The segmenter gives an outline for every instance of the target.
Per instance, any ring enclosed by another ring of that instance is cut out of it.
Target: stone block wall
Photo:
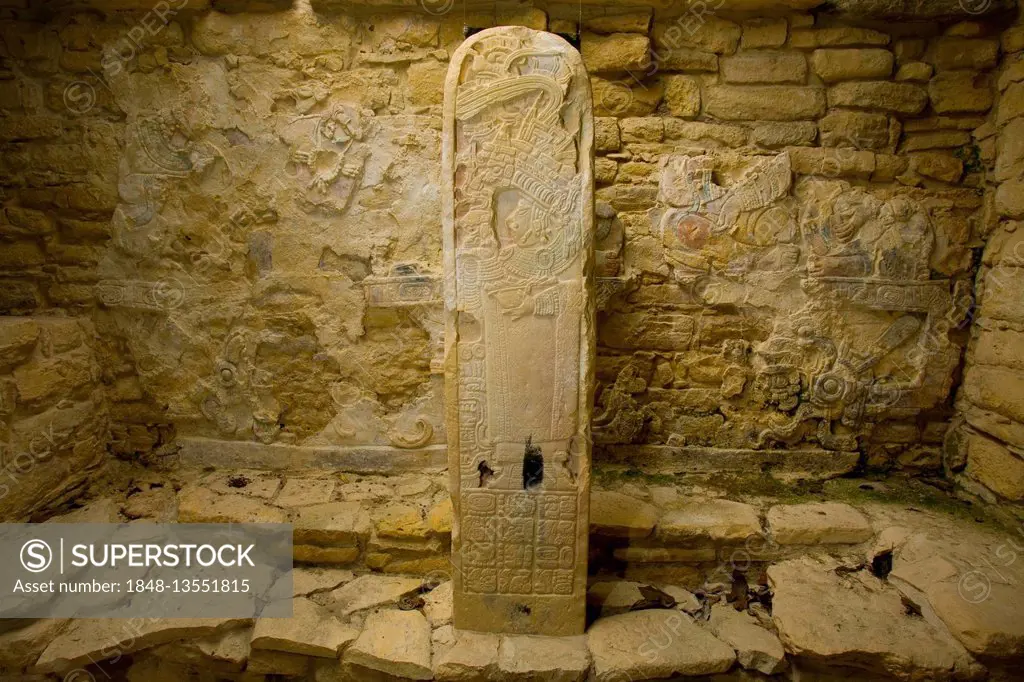
[[[466,26],[517,24],[574,34],[580,9],[574,5],[513,4],[480,11],[428,4],[403,10],[324,2],[148,4],[98,1],[62,5],[46,15],[16,1],[1,9],[3,189],[3,312],[21,314],[60,308],[89,315],[96,325],[102,381],[109,389],[115,453],[135,456],[174,442],[202,442],[214,463],[218,441],[244,441],[274,457],[311,461],[346,448],[374,448],[397,461],[444,443],[440,367],[440,112],[443,75]],[[599,329],[597,457],[647,457],[646,446],[669,467],[744,453],[799,451],[827,462],[916,471],[938,469],[966,332],[962,326],[975,272],[974,255],[995,225],[984,198],[985,168],[995,156],[984,125],[995,96],[1002,19],[882,21],[803,12],[757,13],[682,6],[629,8],[586,6],[580,48],[591,75],[597,118]]]
[[[24,316],[20,317],[0,317],[0,520],[11,522],[28,519],[36,512],[75,496],[106,457],[109,437],[105,396],[99,381],[99,369],[92,347],[95,330],[88,320],[59,317]]]
[[[994,223],[983,252],[977,278],[977,300],[962,387],[957,395],[958,418],[947,442],[946,465],[963,487],[989,501],[1024,502],[1024,324],[1024,299],[1021,294],[1024,283],[1024,168],[1024,78],[1024,25],[1019,18],[1002,36],[1002,58],[996,81],[996,105],[980,135],[988,152],[988,191]]]

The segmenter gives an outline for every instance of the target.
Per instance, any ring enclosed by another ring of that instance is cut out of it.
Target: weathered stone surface
[[[263,676],[268,675],[277,675],[287,677],[299,677],[305,675],[309,668],[310,659],[305,656],[277,651],[265,650],[254,650],[250,654],[246,667],[246,674]]]
[[[427,106],[441,104],[444,80],[447,69],[446,64],[433,60],[426,60],[411,64],[408,69],[409,97],[410,103],[415,106]]]
[[[449,462],[456,511],[453,530],[454,625],[461,629],[556,635],[583,634],[587,566],[591,389],[595,320],[591,305],[593,204],[591,104],[581,57],[560,37],[520,28],[493,28],[474,35],[453,55],[446,85],[443,182],[446,295],[445,368]],[[511,134],[499,131],[499,123],[519,111],[509,93],[534,92],[547,103],[526,113],[532,123]],[[523,49],[525,64],[477,57],[505,55],[511,44]],[[539,276],[549,283],[539,290],[532,284]],[[510,179],[502,184],[487,180],[497,174]],[[494,619],[496,609],[507,617]]]
[[[592,533],[612,537],[642,538],[650,535],[658,519],[659,510],[652,505],[624,494],[610,491],[592,491],[591,496],[591,511],[590,524]]]
[[[620,147],[620,134],[618,126],[618,120],[610,117],[596,117],[594,120],[594,135],[595,151],[600,152],[617,151]]]
[[[178,497],[178,521],[182,523],[287,523],[287,515],[283,510],[244,495],[220,495],[198,485],[192,485],[180,490]]]
[[[648,8],[639,8],[621,12],[616,12],[603,15],[584,17],[584,28],[597,33],[608,34],[621,32],[646,34],[649,30],[652,16],[652,11]]]
[[[250,642],[253,629],[246,627],[229,630],[225,632],[199,638],[182,640],[159,646],[150,650],[153,655],[165,661],[169,661],[227,672],[239,672],[245,667],[251,652]]]
[[[745,49],[774,48],[780,47],[785,43],[788,32],[787,20],[783,18],[756,18],[745,20],[742,25],[741,47]]]
[[[536,679],[554,682],[579,682],[584,679],[590,664],[590,658],[584,636],[560,637],[547,637],[516,635],[501,636],[498,654],[498,668],[501,679],[517,682],[531,682]]]
[[[959,181],[964,171],[963,161],[953,154],[939,151],[925,151],[908,154],[911,170],[927,177],[949,183],[955,183]]]
[[[760,626],[753,617],[744,612],[739,612],[730,605],[720,603],[712,606],[707,627],[715,636],[733,648],[736,652],[738,662],[744,669],[753,670],[769,675],[777,674],[785,670],[787,666],[783,646],[776,635]]]
[[[663,98],[663,86],[662,79],[655,79],[638,83],[632,78],[613,80],[596,77],[591,77],[592,98],[595,116],[606,117],[644,116],[651,115]]]
[[[372,613],[367,617],[364,627],[358,638],[346,651],[343,658],[344,665],[353,667],[357,673],[361,669],[367,669],[404,679],[419,680],[430,680],[433,676],[431,665],[431,636],[430,627],[424,616],[418,611],[385,610]]]
[[[435,678],[442,682],[484,682],[498,678],[498,655],[500,636],[495,634],[470,632],[459,632],[455,644],[438,658],[434,670]]]
[[[688,118],[697,116],[700,112],[701,100],[699,81],[693,77],[680,75],[669,75],[662,78],[664,89],[664,103],[669,113],[673,116]]]
[[[263,649],[316,657],[337,658],[341,653],[359,634],[358,630],[341,622],[321,606],[305,598],[295,598],[293,602],[293,615],[289,618],[257,618],[252,634],[251,645],[253,649]]]
[[[733,649],[697,625],[686,614],[673,610],[646,610],[627,613],[597,620],[588,630],[587,641],[593,661],[593,672],[598,680],[615,680],[619,679],[642,680],[669,678],[674,675],[708,675],[724,672],[730,668],[736,659]]]
[[[7,670],[16,670],[28,668],[34,664],[50,643],[71,625],[71,621],[63,619],[41,619],[22,623],[16,627],[0,634],[0,668]]]
[[[928,96],[923,89],[915,85],[907,83],[873,82],[846,82],[832,86],[828,92],[829,105],[859,108],[872,108],[900,114],[919,114],[928,103]]]
[[[718,71],[719,57],[714,52],[693,48],[686,47],[664,51],[652,50],[653,63],[659,71],[668,72],[680,71],[685,72],[699,72],[712,73]]]
[[[889,44],[890,37],[883,33],[869,29],[849,27],[833,27],[829,28],[805,28],[790,30],[789,47],[807,48],[857,46],[883,46]]]
[[[354,546],[368,537],[370,532],[370,518],[360,502],[329,502],[300,508],[296,511],[293,518],[295,543],[323,546]]]
[[[584,33],[581,39],[581,53],[588,72],[593,73],[606,72],[643,71],[650,64],[650,42],[647,36],[630,33],[613,33],[609,35],[601,35],[593,33]]]
[[[972,39],[957,37],[945,36],[932,40],[924,57],[925,61],[933,65],[937,71],[966,69],[971,70],[980,70],[994,67],[997,63],[999,48],[998,40],[990,39]]]
[[[771,120],[784,121],[818,117],[824,114],[826,106],[825,91],[820,88],[792,86],[739,86],[724,85],[707,87],[704,94],[706,112],[718,118],[725,120]]]
[[[445,581],[436,587],[424,596],[423,613],[434,628],[450,623],[452,619],[453,602],[453,582]]]
[[[756,144],[771,148],[777,148],[796,145],[808,145],[813,143],[818,135],[818,127],[812,122],[781,122],[757,124],[751,130],[752,141]]]
[[[804,148],[788,148],[792,163],[792,168],[795,173],[807,175],[819,175],[831,177],[845,176],[850,177],[868,178],[875,170],[875,155],[871,152],[845,148],[836,149],[828,148]]]
[[[746,142],[747,134],[744,128],[734,125],[684,121],[676,118],[665,118],[665,135],[667,140],[689,140],[733,147],[741,146]]]
[[[697,48],[718,54],[731,54],[736,51],[742,32],[739,25],[710,13],[699,14],[677,21],[655,22],[653,37],[656,51],[660,54],[686,48]]]
[[[801,544],[805,545],[826,544],[853,544],[868,541],[872,535],[872,528],[867,518],[857,510],[849,505],[838,503],[809,503],[794,505],[778,505],[769,509],[766,517],[773,540],[781,545]]]
[[[0,319],[0,367],[11,367],[27,359],[31,353],[40,332],[38,324],[34,320],[27,318],[13,318],[8,317]]]
[[[323,504],[331,501],[336,484],[334,480],[318,478],[290,478],[284,484],[280,492],[275,499],[275,504],[282,507],[288,508]]]
[[[835,110],[820,120],[818,126],[820,131],[822,145],[832,147],[852,147],[858,149],[883,149],[892,145],[890,120],[885,114],[839,110]]]
[[[951,17],[974,19],[982,15],[1003,13],[1011,6],[1008,0],[996,0],[977,5],[966,5],[958,0],[926,0],[921,2],[904,0],[837,0],[834,4],[835,11],[844,15],[863,18],[867,17],[885,20],[906,20],[947,19]]]
[[[903,64],[899,67],[895,76],[895,80],[899,82],[927,82],[931,77],[933,73],[933,66],[924,62],[909,62]]]
[[[123,655],[176,640],[192,637],[202,637],[233,629],[245,624],[247,619],[215,618],[191,619],[169,618],[165,619],[144,619],[130,627],[126,627],[126,621],[115,619],[82,619],[73,621],[70,626],[50,642],[35,664],[34,669],[40,672],[66,672],[91,662],[99,662],[111,657]]]
[[[615,580],[592,583],[587,592],[587,606],[601,617],[611,616],[637,609],[654,606],[665,606],[660,602],[666,595],[658,590],[642,583]]]
[[[951,632],[969,652],[979,656],[1004,658],[1018,656],[1024,645],[1024,622],[1020,620],[1021,599],[1019,591],[1013,586],[994,581],[985,574],[976,574],[972,576],[976,582],[962,582],[963,578],[936,583],[927,589],[926,593],[929,603]],[[979,591],[966,590],[962,585],[968,588],[977,586]]]
[[[967,72],[943,72],[935,75],[928,84],[928,94],[934,111],[939,114],[984,112],[992,107],[993,97],[988,77]]]
[[[759,83],[769,84],[780,83],[802,83],[806,80],[807,64],[804,55],[800,53],[763,50],[765,51],[744,51],[734,56],[720,58],[720,70],[724,82],[740,84]]]
[[[344,617],[361,610],[394,604],[406,596],[417,594],[423,586],[423,580],[416,578],[368,574],[361,576],[337,589],[331,593],[340,616]]]
[[[1012,501],[1024,501],[1024,459],[1021,455],[1010,450],[1006,445],[976,433],[970,433],[967,437],[967,474],[989,489]]]
[[[901,679],[953,679],[954,675],[969,677],[974,673],[974,662],[961,645],[943,628],[909,611],[898,591],[864,570],[848,573],[836,572],[836,562],[802,558],[783,562],[768,568],[769,584],[773,591],[773,619],[786,650],[799,657],[830,665],[849,665],[865,671],[889,675]]]
[[[665,512],[658,522],[656,530],[657,537],[671,543],[706,542],[740,543],[760,533],[761,527],[757,509],[747,504],[726,500],[715,499],[690,502],[679,508]]]
[[[313,564],[343,565],[352,563],[361,555],[359,546],[327,547],[317,545],[293,544],[293,557],[295,562]]]
[[[895,58],[890,51],[883,49],[818,49],[811,54],[811,62],[814,72],[827,83],[850,80],[886,78],[891,75]]]

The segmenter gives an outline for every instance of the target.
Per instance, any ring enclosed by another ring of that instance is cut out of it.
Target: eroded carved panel
[[[788,153],[753,158],[716,153],[662,157],[657,208],[650,213],[674,281],[688,301],[667,309],[640,309],[619,315],[602,325],[602,345],[612,353],[639,346],[654,351],[616,366],[598,399],[597,441],[615,443],[662,439],[684,445],[717,445],[742,448],[811,447],[840,450],[862,449],[875,423],[913,418],[947,400],[959,351],[950,336],[969,308],[969,283],[941,275],[941,237],[920,197],[905,189],[869,191],[842,181],[806,177],[795,183]]]
[[[588,83],[579,55],[559,37],[514,26],[484,31],[468,40],[453,57],[446,85],[444,144],[445,217],[446,403],[450,468],[455,492],[456,528],[452,537],[455,569],[455,623],[458,628],[558,635],[583,633],[590,456],[589,432],[594,334],[593,258],[594,238],[591,107]],[[614,228],[610,223],[602,238],[614,245]]]

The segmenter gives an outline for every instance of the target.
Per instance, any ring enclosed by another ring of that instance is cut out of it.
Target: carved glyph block
[[[594,353],[592,108],[588,80],[579,54],[558,36],[520,27],[503,27],[482,31],[465,42],[454,54],[446,81],[443,132],[446,410],[450,467],[455,503],[453,546],[456,628],[554,635],[582,634],[584,625],[590,462],[590,424]]]

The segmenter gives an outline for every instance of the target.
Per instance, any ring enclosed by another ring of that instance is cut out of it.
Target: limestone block
[[[198,485],[193,484],[182,489],[178,496],[178,522],[183,523],[287,523],[287,514],[281,509],[244,495],[220,495]]]
[[[355,640],[359,633],[357,629],[343,623],[321,606],[306,598],[295,598],[293,602],[293,615],[289,618],[257,618],[252,634],[251,645],[252,649],[262,649],[315,657],[338,658],[345,647]]]
[[[652,48],[652,62],[659,72],[673,72],[677,71],[713,73],[718,71],[719,57],[714,52],[686,47],[682,47],[670,50],[666,49]]]
[[[797,122],[780,122],[756,124],[751,130],[752,142],[763,147],[778,148],[790,146],[812,145],[818,136],[818,126],[812,122],[801,121]]]
[[[385,610],[372,613],[368,616],[363,629],[356,641],[346,650],[343,660],[346,666],[351,666],[354,670],[367,669],[404,679],[419,680],[429,680],[433,678],[431,667],[431,636],[430,627],[425,617],[418,611]]]
[[[783,18],[756,18],[745,20],[742,25],[742,35],[740,44],[743,49],[772,48],[781,47],[786,41],[788,30],[787,21]]]
[[[737,659],[733,649],[693,622],[691,618],[680,611],[656,609],[631,612],[599,619],[592,624],[587,634],[587,641],[593,660],[593,672],[597,680],[645,680],[670,678],[677,674],[691,676],[710,675],[727,671]]]
[[[69,627],[51,641],[35,664],[33,670],[44,673],[57,672],[67,672],[84,664],[99,662],[111,657],[125,655],[175,640],[207,636],[237,628],[248,623],[248,619],[228,618],[206,618],[196,619],[170,618],[162,619],[150,618],[141,620],[130,628],[126,628],[124,619],[82,619],[73,621]]]
[[[769,585],[773,591],[772,617],[787,652],[832,666],[852,665],[869,673],[888,675],[900,679],[951,679],[955,676],[970,677],[978,673],[977,665],[963,647],[941,626],[908,610],[899,591],[864,570],[851,573],[837,572],[835,561],[803,558],[782,562],[768,568]]]
[[[662,78],[640,83],[629,77],[617,80],[608,80],[597,77],[591,77],[591,83],[594,111],[595,116],[604,117],[648,116],[655,111],[663,96],[663,87]]]
[[[250,641],[252,632],[251,628],[245,627],[231,630],[200,638],[183,640],[162,645],[151,650],[153,655],[165,661],[169,661],[227,672],[239,672],[244,668],[251,653]]]
[[[705,107],[707,113],[723,120],[763,120],[786,121],[813,118],[817,118],[825,113],[826,101],[824,89],[811,87],[789,86],[743,86],[722,85],[705,88]]]
[[[618,171],[618,164],[613,160],[605,158],[599,158],[594,160],[594,174],[595,182],[599,184],[610,184],[614,182]]]
[[[920,60],[923,56],[926,48],[926,41],[922,38],[903,38],[894,42],[893,47],[893,51],[896,58],[897,64],[903,64],[908,62]]]
[[[889,45],[890,37],[883,33],[871,29],[848,27],[833,27],[831,28],[816,28],[794,29],[790,31],[789,46],[795,48],[845,47],[850,46],[880,46]]]
[[[949,630],[967,650],[976,655],[993,658],[1008,658],[1016,656],[1024,645],[1024,623],[1019,616],[1022,606],[1020,594],[1015,585],[1004,584],[996,579],[987,579],[988,573],[975,573],[973,584],[959,581],[937,582],[926,590],[927,600]],[[975,585],[986,591],[981,593],[970,590]],[[979,594],[985,598],[978,600]]]
[[[343,617],[367,609],[396,604],[404,597],[415,595],[419,593],[424,583],[422,579],[416,578],[370,574],[361,576],[331,592],[338,614]]]
[[[701,15],[689,14],[670,21],[655,21],[653,36],[655,47],[659,54],[682,48],[697,48],[717,54],[731,54],[736,51],[742,32],[741,27],[735,23],[709,13]]]
[[[615,558],[629,564],[658,563],[696,563],[712,561],[716,558],[716,552],[714,548],[648,547],[631,546],[616,548],[613,553]]]
[[[994,67],[998,61],[999,45],[998,39],[971,39],[958,37],[944,36],[932,40],[924,57],[925,61],[933,65],[937,71],[952,70],[980,70]]]
[[[584,62],[589,73],[635,71],[643,71],[650,63],[650,41],[647,36],[630,33],[613,33],[609,35],[602,35],[594,33],[584,33],[581,38],[581,51]]]
[[[294,511],[292,522],[294,526],[294,543],[324,546],[353,546],[366,541],[370,532],[370,518],[360,502],[329,502],[300,508]]]
[[[424,596],[423,612],[433,628],[449,624],[452,619],[453,603],[453,585],[452,581],[446,581],[436,587]]]
[[[1016,453],[1002,443],[973,432],[967,435],[967,474],[992,491],[1011,501],[1018,502],[1024,499],[1024,460],[1020,452]]]
[[[907,114],[919,114],[928,103],[928,96],[922,88],[909,83],[878,82],[850,82],[840,83],[829,88],[828,95],[829,105],[859,108],[871,108],[894,113]]]
[[[711,633],[730,646],[736,651],[738,663],[745,669],[758,671],[766,675],[773,675],[783,672],[787,666],[784,649],[777,636],[759,625],[756,620],[745,612],[738,611],[729,604],[718,603],[712,606],[707,626]]]
[[[330,591],[335,589],[350,581],[354,578],[352,571],[345,569],[314,567],[296,567],[293,571],[292,576],[293,596],[306,596],[316,593]]]
[[[656,527],[657,537],[674,544],[710,542],[721,543],[741,543],[761,532],[760,518],[757,509],[750,505],[729,500],[714,499],[689,502],[679,508],[664,512]]]
[[[780,83],[805,83],[807,72],[806,59],[802,53],[781,51],[760,50],[756,51],[745,51],[733,56],[720,58],[721,74],[724,82],[740,84],[761,83],[767,84]]]
[[[275,501],[276,505],[289,508],[327,503],[331,500],[336,484],[333,479],[311,478],[290,478],[285,483]]]
[[[0,634],[0,667],[9,670],[15,670],[28,668],[35,664],[37,660],[50,643],[61,633],[69,627],[71,621],[64,619],[41,619],[21,623],[16,627]]]
[[[767,511],[767,520],[773,540],[781,545],[854,544],[868,541],[872,535],[872,528],[866,517],[854,508],[848,505],[839,503],[811,503],[792,505],[776,505]]]
[[[886,114],[841,110],[834,110],[819,121],[819,127],[822,145],[830,147],[852,147],[858,149],[886,149],[893,143],[889,118]]]
[[[581,636],[565,637],[548,637],[521,635],[508,635],[501,637],[498,653],[498,669],[501,679],[511,682],[532,682],[540,680],[547,682],[579,682],[584,679],[590,664],[590,658],[585,639]]]
[[[501,637],[494,634],[465,631],[458,633],[456,643],[437,659],[434,671],[436,679],[442,682],[484,682],[498,678],[498,652]]]
[[[446,108],[443,136],[444,258],[447,282],[444,313],[448,330],[445,348],[445,391],[449,461],[455,512],[452,536],[455,626],[461,629],[553,635],[583,634],[586,584],[594,333],[593,284],[593,243],[592,110],[586,72],[579,54],[558,36],[520,28],[498,27],[475,34],[454,53],[445,88]],[[534,93],[542,105],[522,112],[513,102],[524,93]],[[511,138],[500,132],[510,116],[529,117]],[[634,39],[617,35],[594,39],[601,44]],[[507,59],[510,48],[522,55],[516,60]],[[488,423],[486,440],[478,425]],[[481,212],[480,206],[505,207]],[[536,288],[537,276],[547,283]]]
[[[875,156],[872,152],[846,148],[835,149],[831,148],[799,147],[788,148],[793,172],[804,175],[818,175],[834,177],[846,177],[869,178],[875,170]]]
[[[890,51],[883,49],[818,49],[811,54],[811,61],[814,71],[824,82],[829,83],[847,80],[856,80],[880,78],[888,78],[892,73],[894,57]]]
[[[352,563],[360,557],[360,550],[358,546],[335,547],[326,547],[317,545],[293,544],[293,558],[295,562],[313,564],[343,565]]]
[[[988,77],[967,72],[944,72],[936,74],[928,84],[928,94],[935,112],[939,114],[984,112],[991,108],[993,101],[993,95]]]
[[[923,176],[949,183],[955,183],[959,181],[963,173],[963,161],[950,153],[939,151],[925,151],[908,154],[911,170]]]
[[[663,120],[659,117],[639,117],[635,118],[624,118],[619,121],[622,142],[630,143],[661,142],[664,136],[664,129]],[[699,108],[699,91],[697,103]]]
[[[617,12],[584,18],[584,28],[597,33],[607,34],[620,32],[645,34],[649,32],[652,15],[651,8],[637,8],[622,12]]]
[[[410,504],[392,504],[374,512],[375,516],[374,525],[378,537],[410,540],[423,539],[427,538],[431,531],[424,518],[423,513],[419,506]]]
[[[611,537],[620,537],[641,538],[650,535],[658,518],[659,510],[652,505],[622,493],[607,491],[592,491],[591,496],[591,533]]]
[[[698,141],[711,144],[715,146],[738,147],[744,145],[747,139],[747,132],[745,128],[735,125],[685,121],[677,118],[665,117],[664,122],[666,140],[677,140]]]
[[[259,676],[270,675],[289,677],[297,677],[304,676],[309,669],[310,659],[305,656],[277,651],[265,650],[253,650],[250,654],[246,667],[246,673]]]
[[[595,151],[600,152],[618,151],[620,147],[620,136],[618,124],[618,119],[611,117],[596,117],[594,120],[594,133]]]
[[[926,83],[932,77],[933,69],[931,65],[924,62],[908,62],[901,65],[898,69],[894,79],[898,82],[913,82]]]
[[[1001,40],[1002,50],[1006,53],[1012,53],[1024,50],[1024,25],[1019,25],[1010,28],[1004,31],[1001,36]]]
[[[669,113],[673,116],[688,118],[696,117],[700,113],[701,97],[699,80],[693,77],[681,75],[668,75],[661,78],[664,85],[664,102]]]
[[[996,181],[1005,181],[1014,179],[1024,174],[1024,118],[1019,118],[1011,121],[1003,130],[999,138],[999,147],[994,172]]]
[[[1006,181],[1000,184],[996,192],[995,203],[995,208],[999,215],[1012,218],[1024,218],[1024,181],[1018,179]]]
[[[38,324],[32,318],[16,317],[2,317],[0,321],[0,366],[6,369],[24,361],[29,357],[35,344],[40,332]]]
[[[439,502],[426,512],[426,523],[431,533],[442,536],[446,536],[451,534],[452,526],[452,517],[453,511],[451,498],[449,497]]]

